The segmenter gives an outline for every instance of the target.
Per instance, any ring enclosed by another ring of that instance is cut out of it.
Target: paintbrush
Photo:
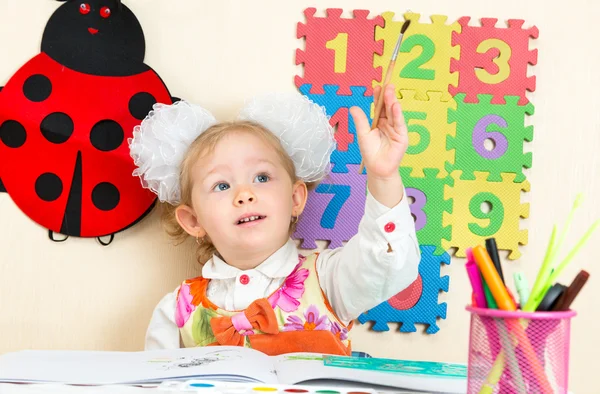
[[[410,20],[406,20],[402,26],[400,32],[399,38],[398,39],[388,67],[375,109],[374,114],[373,122],[371,126],[371,130],[377,128],[384,100],[383,98],[386,85],[390,82],[393,71],[395,67],[396,61],[404,34],[410,24]],[[364,169],[364,162],[361,161],[359,173],[362,173]],[[387,116],[391,116],[391,114],[387,114]]]

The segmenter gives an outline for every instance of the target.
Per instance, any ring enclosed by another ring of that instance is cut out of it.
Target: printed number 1
[[[337,218],[342,207],[351,195],[351,189],[349,185],[320,184],[315,191],[319,193],[328,194],[333,194],[333,196],[323,213],[320,223],[322,227],[331,229],[334,228]]]
[[[326,42],[326,48],[334,51],[335,56],[334,61],[334,73],[345,73],[346,71],[348,40],[348,33],[339,33],[335,38]]]

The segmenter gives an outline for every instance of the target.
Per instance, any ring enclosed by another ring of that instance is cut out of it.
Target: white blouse
[[[417,278],[420,252],[413,219],[405,193],[401,202],[391,209],[381,204],[368,192],[365,207],[365,213],[359,225],[358,233],[342,247],[322,250],[317,261],[317,270],[321,287],[336,314],[343,322],[348,323],[364,312],[385,301],[406,288]],[[202,277],[210,279],[207,295],[211,302],[225,310],[241,310],[257,299],[267,297],[280,286],[298,263],[298,249],[291,238],[287,243],[254,269],[241,270],[229,265],[216,255],[203,266]],[[165,295],[154,310],[146,335],[145,350],[180,347],[179,329],[175,322],[176,298],[178,287],[172,292]],[[392,250],[388,253],[388,243]]]

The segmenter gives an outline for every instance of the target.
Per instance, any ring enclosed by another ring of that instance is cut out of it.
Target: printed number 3
[[[498,71],[495,75],[490,73],[485,69],[477,68],[475,71],[477,77],[483,82],[487,84],[496,84],[504,81],[510,76],[510,68],[509,61],[511,57],[511,47],[505,42],[498,39],[487,39],[480,43],[477,48],[477,52],[483,54],[493,48],[499,49],[499,56],[491,61],[498,67]]]

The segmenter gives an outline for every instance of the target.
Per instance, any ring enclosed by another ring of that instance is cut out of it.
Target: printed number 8
[[[408,196],[413,198],[414,202],[410,206],[411,212],[415,217],[415,230],[418,231],[425,227],[427,221],[427,217],[423,209],[427,201],[426,195],[420,190],[413,188],[406,188],[406,192]]]
[[[491,74],[486,70],[478,67],[475,71],[477,77],[483,82],[487,84],[496,84],[504,81],[510,76],[510,68],[509,61],[511,57],[511,47],[505,42],[498,39],[488,39],[483,41],[478,45],[477,50],[478,53],[483,54],[493,48],[499,49],[499,56],[491,60],[498,68],[498,72],[495,74]]]
[[[487,192],[482,192],[477,194],[470,200],[469,209],[472,216],[478,219],[488,219],[489,221],[488,225],[484,227],[481,226],[476,223],[469,223],[468,226],[471,232],[482,237],[494,235],[502,226],[504,218],[504,208],[500,199],[494,194]],[[492,206],[489,212],[483,212],[482,208],[482,204],[487,202]]]

